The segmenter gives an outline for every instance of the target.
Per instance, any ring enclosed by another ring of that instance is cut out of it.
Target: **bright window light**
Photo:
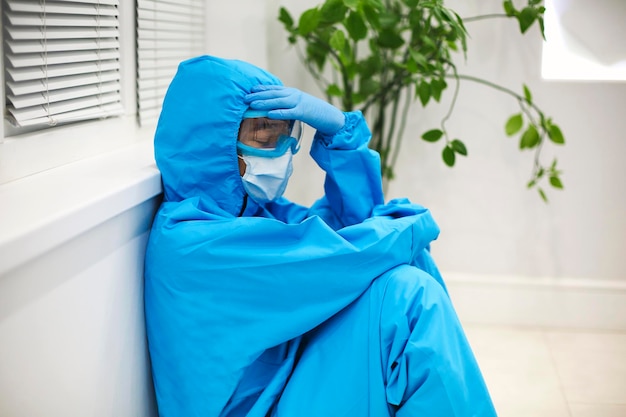
[[[605,81],[626,81],[626,9],[626,0],[545,0],[545,33],[547,41],[543,43],[542,64],[542,75],[544,79],[555,80]]]

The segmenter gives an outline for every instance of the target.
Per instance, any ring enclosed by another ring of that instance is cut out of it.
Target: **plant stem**
[[[396,136],[394,147],[394,151],[391,160],[390,165],[395,166],[398,158],[405,129],[407,119],[408,111],[411,105],[411,91],[410,87],[403,88],[406,92],[406,96],[403,107],[401,120],[400,127]],[[398,91],[398,95],[400,95],[402,91]]]
[[[542,113],[540,109],[532,102],[528,103],[525,98],[525,97],[519,94],[512,90],[494,83],[481,78],[476,77],[468,75],[460,74],[454,75],[446,75],[446,78],[456,78],[471,81],[485,85],[505,93],[509,94],[517,99],[525,102],[536,111],[540,114]]]
[[[466,18],[462,18],[462,19],[464,23],[477,21],[495,18],[506,18],[511,17],[506,14],[502,13],[497,13],[499,14],[492,14],[480,15]]]
[[[452,65],[453,74],[452,78],[456,79],[455,80],[455,88],[453,96],[448,112],[442,120],[441,123],[441,128],[445,135],[447,143],[449,139],[448,135],[447,130],[444,125],[451,116],[457,101],[460,88],[460,82],[459,75],[457,72],[456,67]]]

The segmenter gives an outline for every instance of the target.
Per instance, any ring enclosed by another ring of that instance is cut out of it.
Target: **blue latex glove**
[[[325,101],[293,88],[276,85],[259,85],[252,88],[252,93],[245,96],[245,101],[252,109],[268,111],[268,117],[273,119],[286,120],[294,119],[300,120],[326,135],[334,135],[345,125],[345,116],[340,110]]]

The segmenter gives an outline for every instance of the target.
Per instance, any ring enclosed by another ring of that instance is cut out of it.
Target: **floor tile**
[[[465,326],[466,333],[476,356],[492,396],[496,408],[500,417],[541,417],[545,416],[556,417],[570,417],[569,412],[557,373],[543,331],[538,329],[514,328],[495,326],[471,326]]]
[[[571,417],[626,417],[626,405],[597,404],[570,404]]]
[[[573,404],[605,404],[614,405],[619,404],[626,405],[626,334],[620,333],[549,331],[546,336],[566,400]]]

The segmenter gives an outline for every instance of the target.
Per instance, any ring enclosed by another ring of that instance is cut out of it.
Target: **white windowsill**
[[[39,256],[90,229],[160,194],[162,190],[160,176],[154,161],[152,140],[144,139],[133,144],[103,154],[78,161],[0,185],[0,275]]]

